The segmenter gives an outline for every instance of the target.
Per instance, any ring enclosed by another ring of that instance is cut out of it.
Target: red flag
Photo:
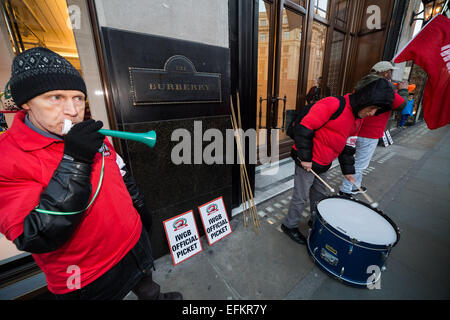
[[[435,129],[447,125],[450,121],[450,20],[441,14],[439,14],[429,21],[426,25],[394,58],[394,62],[398,63],[409,60],[414,60],[414,63],[422,67],[424,71],[429,75],[426,84],[422,103],[424,114],[424,119],[429,129]]]

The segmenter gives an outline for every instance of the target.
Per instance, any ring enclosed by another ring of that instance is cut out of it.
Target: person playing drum
[[[288,213],[281,226],[282,231],[299,244],[305,244],[306,240],[297,227],[304,207],[309,198],[311,207],[309,212],[313,213],[315,203],[327,196],[327,188],[313,175],[312,170],[321,177],[330,168],[332,161],[338,157],[343,175],[350,181],[354,180],[353,176],[355,172],[354,165],[354,156],[355,150],[353,137],[355,137],[360,124],[360,119],[379,113],[390,111],[394,98],[394,87],[388,80],[381,78],[372,82],[360,90],[345,95],[345,108],[337,118],[330,121],[330,117],[339,109],[339,99],[335,97],[327,97],[317,102],[303,118],[295,128],[295,141],[291,153],[296,163],[295,170],[293,194]]]

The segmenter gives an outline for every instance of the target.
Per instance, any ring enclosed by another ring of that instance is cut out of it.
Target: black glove
[[[96,121],[92,119],[78,123],[73,126],[64,138],[65,143],[64,154],[73,157],[77,161],[85,163],[92,164],[96,153],[103,143],[105,136],[97,131],[104,125],[101,121]]]

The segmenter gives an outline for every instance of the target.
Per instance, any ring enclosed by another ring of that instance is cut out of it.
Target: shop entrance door
[[[292,145],[292,140],[286,136],[286,128],[292,116],[296,109],[299,84],[299,71],[302,67],[302,34],[305,10],[299,5],[294,5],[289,2],[279,0],[267,1],[259,0],[258,37],[258,58],[257,116],[258,151],[260,164],[268,161],[261,154],[271,158],[271,150],[275,143],[279,146],[278,154],[282,159],[290,149],[282,146]],[[275,129],[278,133],[278,141],[274,141],[277,136],[273,134]]]

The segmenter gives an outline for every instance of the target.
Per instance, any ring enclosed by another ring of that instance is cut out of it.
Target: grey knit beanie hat
[[[86,95],[86,86],[84,81],[79,73],[70,62],[58,54],[44,47],[37,47],[25,51],[14,58],[12,66],[12,72],[10,82],[11,94],[17,106],[20,106],[35,97],[46,92],[54,90],[78,90],[82,92]]]

